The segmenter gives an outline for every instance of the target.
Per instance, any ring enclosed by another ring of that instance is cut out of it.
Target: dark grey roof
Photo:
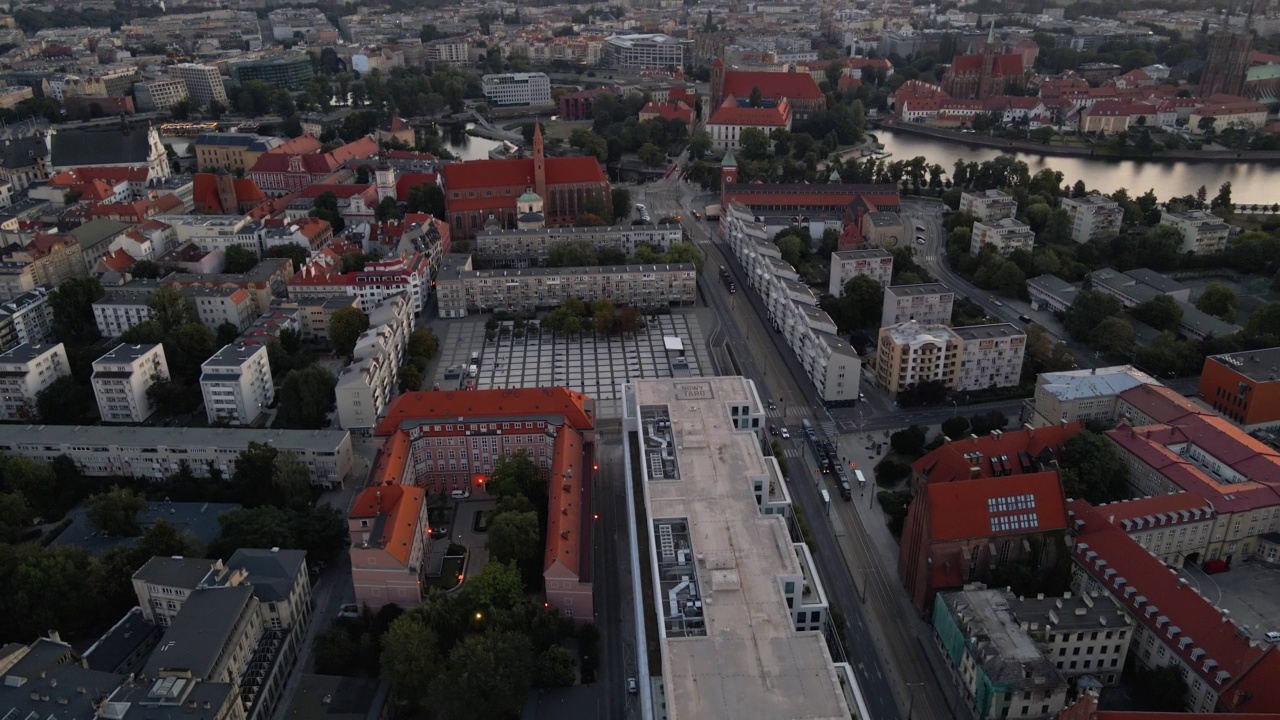
[[[296,579],[305,567],[306,553],[301,550],[279,549],[242,549],[236,551],[227,562],[227,567],[233,571],[244,570],[247,575],[245,580],[253,589],[254,594],[260,601],[269,602],[282,601],[287,599]]]
[[[111,240],[133,226],[129,223],[103,218],[95,218],[69,231],[71,235],[75,237],[80,244],[82,251],[87,252]]]
[[[77,663],[65,661],[65,658],[52,658],[38,646],[47,644],[62,645],[48,640],[38,641],[30,653],[5,673],[6,682],[0,685],[0,708],[4,713],[3,717],[72,720],[95,717],[95,704],[109,694],[125,679],[122,675],[84,668]]]
[[[134,126],[126,130],[117,125],[74,127],[59,127],[51,135],[50,147],[51,163],[54,167],[80,167],[100,165],[133,164],[147,164],[150,156],[149,132],[146,127]]]
[[[216,561],[198,558],[168,557],[153,557],[133,574],[133,578],[158,586],[194,589],[201,585],[214,569]]]
[[[150,647],[154,647],[159,638],[162,629],[146,620],[140,607],[134,607],[103,635],[83,654],[82,659],[88,668],[104,672],[121,673],[134,672],[141,659],[141,655]]]
[[[12,169],[31,166],[36,164],[38,158],[48,155],[48,148],[43,137],[36,136],[13,139],[6,139],[0,143],[0,166]]]
[[[293,699],[283,715],[288,720],[375,720],[382,716],[382,710],[388,700],[388,682],[378,680],[336,676],[305,674],[300,677]]]
[[[164,670],[189,670],[193,678],[206,679],[216,668],[224,647],[245,612],[253,612],[246,607],[253,601],[252,590],[246,585],[197,590],[190,594],[143,669],[143,676],[155,678]]]
[[[162,520],[174,526],[179,533],[189,536],[203,547],[207,547],[221,530],[217,520],[223,513],[240,508],[240,504],[230,503],[166,502],[149,502],[136,519],[143,534],[151,527]],[[73,546],[82,548],[92,555],[99,556],[117,545],[134,546],[139,539],[135,537],[119,537],[103,534],[96,530],[89,521],[84,508],[78,508],[73,514],[71,524],[51,543],[56,546]],[[203,561],[207,571],[208,561]]]

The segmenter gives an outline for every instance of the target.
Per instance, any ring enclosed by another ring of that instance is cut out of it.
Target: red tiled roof
[[[970,479],[971,467],[977,467],[981,477],[990,477],[992,473],[989,458],[1008,455],[1012,477],[1017,477],[1022,471],[1018,456],[1018,452],[1027,452],[1034,459],[1048,447],[1057,453],[1070,437],[1080,431],[1083,423],[1078,422],[1015,431],[975,438],[967,438],[948,442],[911,464],[914,471],[924,476],[929,484],[944,483]],[[973,453],[981,453],[981,458],[974,458]]]
[[[547,158],[545,162],[546,183],[550,186],[595,183],[604,183],[608,180],[595,157],[566,157],[564,158]]]
[[[371,544],[379,545],[402,564],[408,564],[414,543],[420,512],[425,499],[425,491],[420,488],[397,484],[365,487],[355,498],[348,517],[357,519],[377,517],[384,514],[388,518],[382,526],[382,536],[371,539]]]
[[[933,543],[956,540],[1066,529],[1067,520],[1062,488],[1057,471],[947,482],[930,483],[923,491],[928,493],[929,533]],[[1011,499],[1027,495],[1034,497],[1034,503],[1011,503],[993,510],[990,502],[1000,499]],[[1035,521],[1026,523],[1015,521],[1020,519],[1031,520]],[[1009,522],[1002,524],[1000,518],[1009,518]]]
[[[1195,493],[1179,492],[1173,494],[1153,496],[1115,502],[1098,506],[1097,510],[1110,522],[1129,532],[1151,527],[1174,525],[1187,521],[1198,521],[1212,516],[1214,511],[1212,506]],[[1125,521],[1129,521],[1129,527],[1125,526]]]
[[[675,120],[686,123],[690,122],[693,116],[693,110],[682,102],[670,102],[666,103],[648,102],[638,113],[639,117],[656,116],[668,120]]]
[[[1162,423],[1169,422],[1186,414],[1202,412],[1202,408],[1192,401],[1164,385],[1142,384],[1120,393],[1118,397],[1157,422]]]
[[[361,185],[351,184],[324,184],[316,183],[308,186],[298,193],[298,199],[314,199],[327,192],[332,192],[339,199],[346,199],[358,195],[364,194],[372,190],[376,192],[376,186],[372,184]]]
[[[790,119],[790,108],[788,103],[785,99],[781,101],[774,107],[744,107],[739,105],[735,97],[730,95],[719,108],[715,110],[707,121],[706,125],[730,125],[764,127],[786,127]]]
[[[81,194],[80,199],[87,201],[101,201],[109,199],[115,195],[113,187],[108,183],[99,178],[80,184]]]
[[[481,160],[448,164],[441,167],[441,175],[447,191],[532,185],[534,181],[534,162],[532,158],[499,160]],[[546,181],[549,186],[601,182],[608,181],[597,160],[592,157],[566,157],[562,158],[546,158],[545,163]],[[450,209],[465,209],[456,206],[460,201],[451,199],[448,203]],[[479,207],[491,207],[499,197],[482,199],[490,202]]]
[[[322,143],[314,136],[305,134],[287,141],[267,150],[266,153],[273,153],[291,155],[315,154],[320,152],[322,148]]]
[[[1017,53],[997,54],[993,59],[992,70],[993,76],[1021,75],[1024,71],[1022,54]],[[982,71],[984,55],[979,54],[957,55],[948,71],[954,74],[976,74]]]
[[[770,99],[787,98],[792,101],[799,100],[816,100],[824,97],[818,85],[811,75],[806,72],[767,72],[745,71],[726,71],[724,75],[723,94],[744,97],[750,96],[754,88],[759,87],[762,98]]]
[[[336,148],[329,153],[340,165],[349,161],[369,158],[378,154],[379,150],[378,142],[369,136],[365,136]]]
[[[1275,655],[1275,648],[1263,649],[1238,632],[1237,627],[1204,598],[1180,580],[1179,576],[1120,529],[1106,521],[1101,511],[1082,500],[1074,500],[1067,504],[1076,524],[1076,540],[1073,550],[1076,562],[1152,633],[1169,639],[1169,629],[1175,627],[1181,632],[1178,639],[1189,638],[1191,643],[1169,642],[1169,650],[1177,655],[1218,693],[1224,703],[1229,703],[1233,685],[1248,676],[1265,654]],[[1280,710],[1280,685],[1274,672],[1265,680],[1260,676],[1249,684],[1263,695],[1251,701],[1251,709],[1260,712]],[[1270,660],[1261,670],[1273,670],[1275,660]],[[1217,680],[1220,672],[1229,673],[1229,679]],[[1123,577],[1124,584],[1118,587],[1115,581]],[[1132,587],[1135,591],[1125,594],[1124,589]],[[1217,664],[1205,669],[1209,660]]]
[[[376,427],[375,436],[385,436],[397,432],[404,424],[415,425],[432,419],[453,420],[461,416],[473,422],[492,417],[509,417],[518,415],[563,416],[570,427],[586,430],[594,425],[590,400],[586,395],[561,387],[525,389],[461,391],[428,391],[405,393],[395,398],[385,415]]]
[[[47,255],[57,246],[69,247],[79,245],[74,236],[68,235],[45,233],[36,233],[32,240],[26,244],[24,248],[31,257],[37,259]]]
[[[134,265],[137,261],[122,248],[117,248],[115,251],[100,259],[103,264],[115,272],[124,272]]]
[[[575,429],[564,429],[557,434],[554,447],[551,472],[548,481],[548,512],[544,566],[545,570],[558,563],[575,575],[581,578],[584,570],[581,566],[582,555],[580,551],[585,518],[583,494],[583,482],[587,477],[583,463],[583,444],[581,436]]]
[[[436,184],[438,177],[436,173],[418,172],[398,173],[396,180],[396,200],[405,202],[408,198],[409,191],[412,187],[426,183]]]

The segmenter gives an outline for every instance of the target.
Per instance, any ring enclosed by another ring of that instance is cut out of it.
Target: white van
[[[453,490],[451,493],[451,498],[455,500],[463,500],[469,498],[470,494],[470,490],[463,489],[461,490]]]

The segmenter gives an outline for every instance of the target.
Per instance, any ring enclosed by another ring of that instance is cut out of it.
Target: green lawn
[[[464,557],[449,557],[444,560],[442,568],[441,576],[437,578],[428,578],[427,586],[438,588],[444,590],[449,590],[455,587],[459,584],[459,576],[462,571]]]

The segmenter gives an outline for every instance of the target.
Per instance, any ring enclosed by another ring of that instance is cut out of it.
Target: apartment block
[[[182,81],[191,100],[201,108],[205,108],[215,101],[226,107],[228,103],[228,99],[222,77],[218,68],[213,66],[190,63],[180,63],[170,66],[169,71],[172,76]]]
[[[955,293],[941,283],[926,283],[924,284],[889,286],[885,288],[880,326],[883,328],[912,321],[922,325],[938,324],[943,325],[951,324]]]
[[[134,95],[137,111],[144,112],[167,111],[189,97],[186,83],[180,78],[159,78],[138,83],[134,85]]]
[[[726,209],[721,222],[721,233],[745,270],[745,279],[763,298],[768,318],[774,329],[782,333],[824,401],[846,403],[858,400],[861,360],[854,349],[838,335],[835,323],[819,306],[818,299],[810,287],[801,282],[797,271],[783,260],[766,223],[756,221],[750,208],[733,201]]]
[[[152,295],[151,289],[133,291],[129,290],[114,290],[93,302],[92,306],[96,325],[103,338],[117,338],[132,328],[153,317],[154,313],[149,303]]]
[[[423,584],[423,571],[428,549],[428,530],[426,490],[410,485],[393,484],[366,487],[355,497],[347,521],[351,544],[352,579],[357,604],[376,609],[392,603],[406,610],[420,604]]]
[[[358,297],[367,307],[401,293],[407,293],[414,313],[421,313],[429,294],[432,272],[430,256],[422,252],[405,252],[385,260],[369,262],[359,272],[341,272],[341,255],[329,249],[325,250],[315,256],[288,281],[288,295],[327,296],[351,295]]]
[[[231,247],[239,247],[260,256],[263,250],[264,225],[248,216],[232,215],[203,216],[199,215],[160,215],[156,219],[172,227],[178,244],[192,242],[205,251],[219,251],[224,252]]]
[[[961,350],[954,389],[963,392],[1015,386],[1020,382],[1026,342],[1026,333],[1012,324],[996,324],[955,328],[951,331],[961,340]]]
[[[42,282],[37,275],[36,268],[33,264],[25,261],[18,261],[10,262],[0,262],[0,298],[11,298],[34,289]]]
[[[1096,420],[1110,420],[1116,417],[1116,404],[1121,393],[1142,385],[1160,384],[1156,379],[1129,365],[1115,366],[1039,374],[1031,406],[1031,424],[1040,427],[1065,422]]]
[[[1270,429],[1280,425],[1280,365],[1280,348],[1263,349],[1222,354],[1205,358],[1200,378],[1198,397],[1219,413],[1247,430]]]
[[[291,295],[291,301],[298,305],[301,312],[303,340],[327,341],[329,337],[329,322],[334,313],[348,307],[363,309],[364,304],[360,297],[345,295],[331,296]]]
[[[70,374],[69,362],[63,344],[29,344],[23,343],[0,355],[0,420],[11,421],[31,421],[37,419],[36,404],[37,395],[59,378]]]
[[[1061,207],[1068,213],[1072,226],[1072,239],[1079,244],[1118,233],[1123,219],[1123,211],[1117,202],[1099,194],[1092,194],[1079,198],[1062,198]]]
[[[937,595],[932,611],[936,640],[950,664],[951,674],[976,719],[997,720],[1010,717],[1021,717],[1050,720],[1065,706],[1069,687],[1066,678],[1042,652],[1039,646],[1019,623],[1010,606],[1010,596],[1003,590],[967,589],[962,591]]]
[[[200,384],[208,420],[211,425],[252,425],[274,400],[274,384],[268,360],[267,346],[263,344],[249,345],[234,343],[223,347],[202,364]]]
[[[407,296],[402,293],[368,309],[370,327],[357,340],[353,353],[352,363],[343,369],[337,380],[335,390],[339,427],[369,433],[397,392],[399,369],[403,363],[409,335],[413,329],[413,315]]]
[[[258,316],[257,309],[252,297],[247,290],[235,287],[185,287],[180,291],[192,304],[201,323],[215,334],[223,324],[228,324],[236,328],[237,332],[242,332],[248,328]]]
[[[976,257],[982,252],[983,248],[989,246],[998,254],[1006,257],[1015,250],[1032,251],[1035,241],[1035,236],[1029,225],[1012,218],[1002,218],[989,222],[976,221],[972,227],[970,254]]]
[[[464,37],[449,38],[430,41],[424,45],[426,52],[425,60],[432,63],[443,62],[453,65],[462,65],[470,62],[469,51],[469,41]]]
[[[1180,213],[1162,212],[1159,224],[1172,227],[1182,235],[1183,241],[1180,251],[1184,253],[1211,254],[1225,250],[1230,234],[1230,226],[1217,216],[1198,210]]]
[[[530,268],[515,270],[471,270],[470,258],[443,264],[436,280],[440,317],[464,317],[470,312],[484,312],[499,309],[525,312],[558,307],[571,297],[577,297],[588,303],[600,298],[609,298],[618,306],[626,305],[647,308],[694,304],[696,296],[697,271],[694,265],[679,263],[670,264],[548,268]]]
[[[863,276],[869,277],[883,287],[888,288],[892,279],[893,257],[887,250],[878,247],[864,250],[850,250],[833,252],[831,256],[831,268],[828,292],[835,297],[843,297],[845,285],[854,277]]]
[[[53,309],[48,300],[49,290],[43,287],[37,287],[23,293],[0,305],[0,317],[6,317],[12,324],[18,342],[34,344],[41,343],[53,333]]]
[[[485,230],[478,233],[472,243],[474,257],[484,260],[489,267],[518,268],[544,265],[552,247],[568,242],[588,242],[599,252],[616,252],[628,257],[635,254],[640,245],[648,245],[663,253],[672,245],[682,241],[682,228],[678,225],[634,225],[602,227],[571,227],[501,230]]]
[[[1026,282],[1030,299],[1030,303],[1033,310],[1040,310],[1047,309],[1059,312],[1064,312],[1071,307],[1080,289],[1077,284],[1072,284],[1054,275],[1041,275],[1036,277],[1030,278]]]
[[[170,376],[162,345],[158,344],[128,345],[121,344],[92,363],[92,383],[101,418],[105,422],[141,423],[155,411],[147,394],[148,388],[159,380],[168,380]]]
[[[691,42],[660,34],[629,34],[627,35],[612,35],[605,40],[602,62],[608,67],[620,70],[664,70],[672,66],[679,68],[684,66],[684,47]]]
[[[1007,590],[996,590],[1002,593],[1014,619],[1062,675],[1072,681],[1089,674],[1108,687],[1118,685],[1131,644],[1135,629],[1132,618],[1106,593],[1079,594],[1068,592],[1061,597],[1017,597]]]
[[[489,103],[497,107],[520,106],[539,106],[552,104],[550,77],[541,72],[523,72],[519,73],[486,74],[481,78],[481,86],[485,97]]]
[[[753,381],[740,377],[704,377],[688,379],[637,380],[629,383],[623,429],[639,446],[641,528],[639,552],[647,554],[656,618],[666,717],[679,720],[725,714],[707,711],[705,688],[714,687],[733,703],[731,715],[739,720],[762,720],[787,716],[817,718],[870,717],[858,683],[847,663],[835,661],[824,638],[830,618],[830,599],[809,547],[793,540],[787,529],[791,508],[790,489],[774,458],[760,452],[766,408]],[[782,676],[807,677],[804,690],[780,694],[773,681]],[[768,647],[772,651],[763,654],[723,652],[725,647]],[[678,439],[696,431],[706,442],[688,443]]]
[[[1013,197],[997,189],[966,192],[962,193],[958,211],[973,214],[980,222],[994,222],[1003,218],[1013,218],[1017,211],[1017,204]]]

